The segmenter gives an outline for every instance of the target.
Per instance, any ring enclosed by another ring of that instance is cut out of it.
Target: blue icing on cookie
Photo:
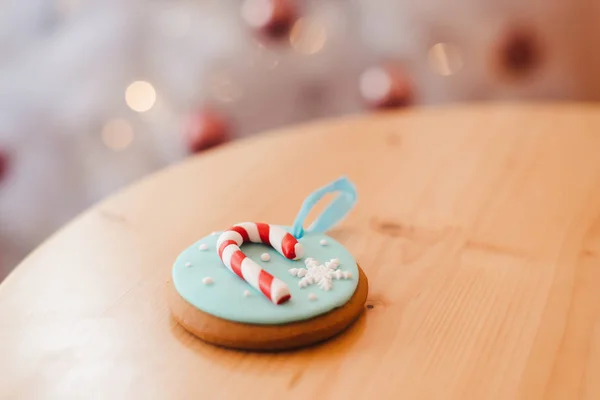
[[[172,270],[173,283],[179,294],[187,301],[200,310],[223,319],[245,323],[274,325],[289,323],[312,318],[326,313],[345,304],[353,296],[358,284],[358,267],[352,255],[338,242],[322,233],[307,232],[299,241],[305,247],[305,256],[314,258],[323,264],[333,258],[337,258],[341,262],[338,269],[352,273],[352,279],[334,279],[332,289],[328,291],[320,289],[316,283],[300,289],[298,285],[300,278],[291,275],[288,270],[292,268],[305,268],[304,259],[296,261],[288,260],[268,245],[249,243],[241,245],[242,251],[260,265],[263,269],[287,283],[291,293],[291,299],[284,304],[276,305],[232,272],[225,267],[216,250],[216,245],[219,235],[208,236],[195,243],[180,254],[176,260]],[[260,257],[262,253],[268,253],[271,257],[270,261],[264,262]],[[213,284],[205,285],[202,281],[206,276],[212,278]],[[315,293],[317,300],[309,300],[309,293]],[[206,250],[199,250],[202,244],[208,245]],[[321,240],[326,240],[327,246],[320,245]],[[251,296],[244,296],[244,291],[249,291]]]

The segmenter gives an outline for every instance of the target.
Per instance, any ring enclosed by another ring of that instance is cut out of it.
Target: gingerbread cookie
[[[367,278],[350,253],[340,243],[323,233],[340,221],[351,209],[356,199],[354,187],[347,179],[342,178],[312,194],[304,203],[292,227],[250,222],[239,223],[222,232],[215,232],[203,238],[182,252],[175,261],[168,289],[168,297],[172,315],[185,328],[205,341],[222,346],[244,349],[276,350],[303,346],[330,338],[348,327],[362,312],[368,291]],[[302,225],[309,211],[322,196],[331,192],[341,193],[305,232]]]

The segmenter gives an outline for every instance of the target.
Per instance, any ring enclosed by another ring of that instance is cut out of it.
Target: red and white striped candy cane
[[[288,259],[296,260],[302,258],[304,250],[302,246],[295,237],[278,226],[261,223],[244,222],[235,225],[221,234],[217,242],[217,251],[225,266],[253,287],[261,292],[275,304],[281,304],[289,300],[291,296],[287,284],[264,270],[255,262],[244,254],[239,247],[245,242],[262,243],[271,245],[274,249]]]

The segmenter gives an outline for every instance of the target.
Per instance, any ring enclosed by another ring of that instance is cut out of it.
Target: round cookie
[[[173,318],[187,330],[206,342],[226,347],[249,350],[280,350],[297,348],[320,342],[330,338],[342,332],[359,317],[364,308],[368,292],[368,279],[359,266],[358,271],[359,280],[356,290],[348,302],[342,306],[322,315],[310,319],[279,325],[266,325],[242,323],[225,320],[204,312],[195,307],[180,296],[171,280],[167,285],[167,294]]]
[[[236,224],[222,232],[215,232],[201,239],[180,253],[173,266],[171,279],[167,288],[169,303],[173,317],[186,329],[205,341],[218,345],[246,350],[277,350],[295,348],[322,341],[339,333],[350,325],[361,313],[368,293],[368,282],[364,273],[344,246],[325,234],[350,211],[356,200],[356,192],[353,184],[344,177],[317,190],[305,199],[292,227],[286,227],[257,222],[244,222]],[[307,230],[302,227],[310,211],[323,196],[334,191],[340,193]]]

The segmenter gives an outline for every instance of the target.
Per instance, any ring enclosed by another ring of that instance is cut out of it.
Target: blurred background
[[[224,143],[278,127],[324,117],[451,102],[507,100],[569,100],[596,101],[600,96],[599,57],[600,3],[593,0],[313,0],[0,0],[0,281],[32,249],[71,218],[94,203],[135,180],[165,166]]]

